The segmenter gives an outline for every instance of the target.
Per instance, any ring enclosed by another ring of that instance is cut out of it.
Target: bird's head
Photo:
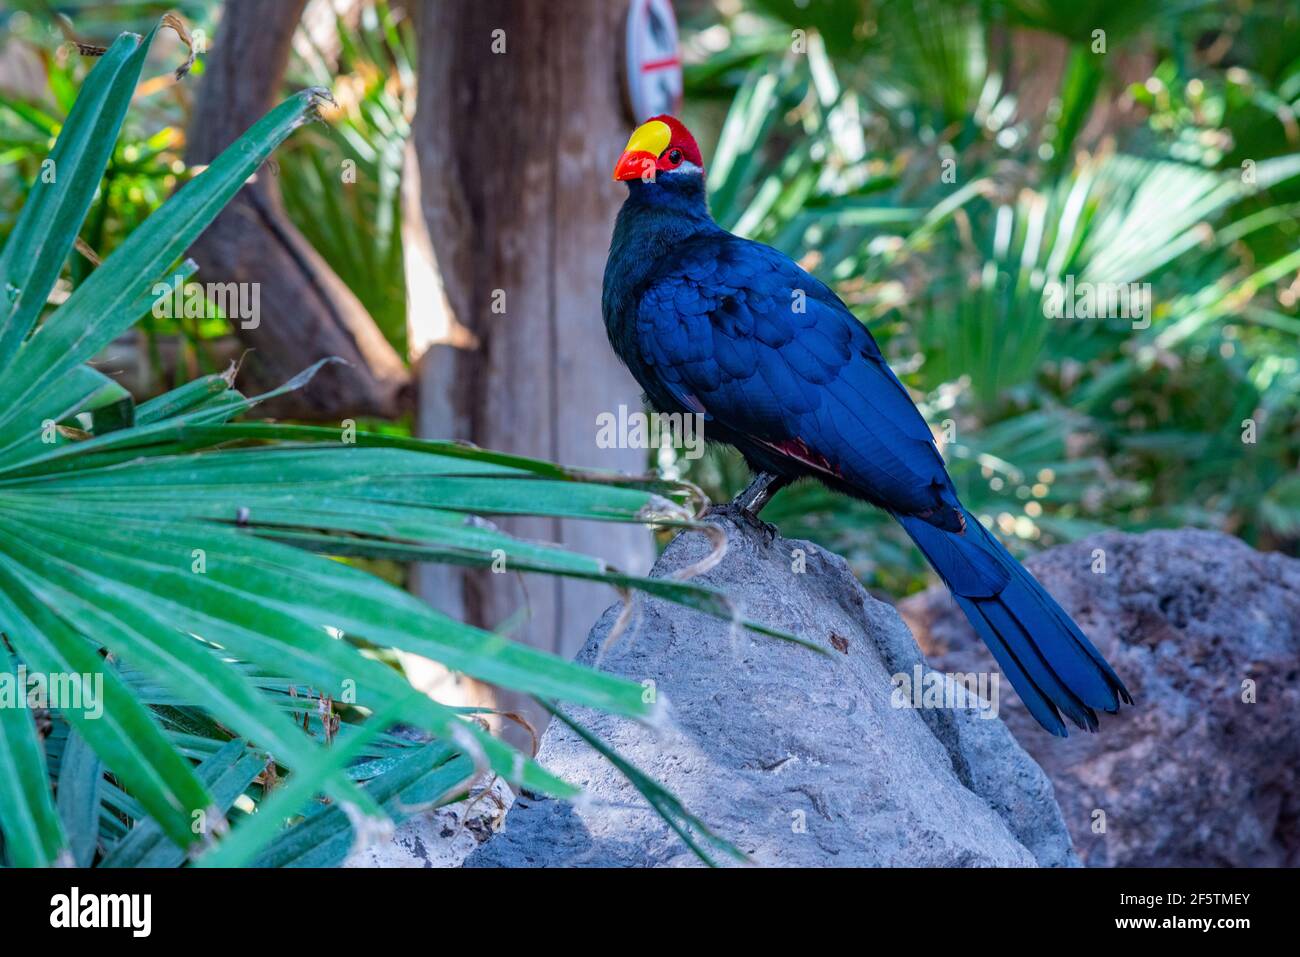
[[[691,182],[702,182],[704,174],[702,158],[694,136],[673,116],[661,115],[648,120],[633,132],[614,170],[613,178],[617,181],[669,184]]]

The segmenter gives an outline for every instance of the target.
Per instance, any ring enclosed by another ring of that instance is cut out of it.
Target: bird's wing
[[[832,291],[778,251],[746,239],[714,235],[685,243],[670,256],[640,299],[635,337],[647,374],[682,406],[699,411],[723,427],[833,477],[888,508],[944,526],[962,522],[951,483],[927,425],[869,333]]]

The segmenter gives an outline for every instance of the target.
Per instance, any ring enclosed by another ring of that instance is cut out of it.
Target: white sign
[[[677,113],[681,103],[683,80],[676,19],[670,0],[632,0],[628,12],[626,34],[625,76],[628,98],[634,122],[639,124],[652,116]]]

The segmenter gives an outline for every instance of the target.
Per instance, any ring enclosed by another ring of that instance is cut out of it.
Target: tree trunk
[[[624,192],[609,175],[627,134],[619,76],[625,5],[604,0],[567,0],[561,3],[519,3],[508,0],[456,0],[420,8],[418,102],[404,183],[409,335],[419,376],[418,425],[421,435],[465,439],[483,446],[575,465],[644,473],[646,452],[596,448],[596,415],[624,404],[640,409],[639,392],[608,346],[600,312],[600,290],[612,224]],[[513,638],[569,657],[576,652],[599,613],[614,596],[608,588],[556,579],[427,568],[418,570],[417,590],[436,606],[486,627],[503,629]],[[624,570],[644,571],[653,557],[651,536],[642,528],[530,518],[504,518],[498,524],[517,536],[554,541],[601,556]],[[546,715],[510,694],[494,694],[491,703],[519,710],[540,730]]]
[[[412,401],[409,372],[362,305],[285,216],[270,167],[264,167],[192,246],[189,254],[199,263],[198,282],[259,283],[261,314],[255,329],[234,322],[236,332],[252,351],[244,369],[257,390],[278,385],[322,357],[339,356],[349,364],[325,367],[308,387],[267,405],[268,414],[331,421],[357,415],[396,416]],[[307,0],[226,0],[215,46],[208,60],[188,136],[187,160],[207,164],[278,101],[292,39]]]

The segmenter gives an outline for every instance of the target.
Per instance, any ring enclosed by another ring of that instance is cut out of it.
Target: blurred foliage
[[[401,236],[401,177],[404,151],[415,101],[415,38],[410,19],[398,15],[383,1],[360,8],[356,25],[337,20],[338,55],[332,58],[300,30],[294,63],[290,69],[290,86],[315,85],[330,88],[340,108],[329,115],[327,122],[294,141],[281,157],[280,183],[287,213],[325,260],[361,301],[400,356],[406,354],[406,308]]]
[[[336,49],[323,50],[309,29],[299,29],[284,90],[320,85],[331,90],[338,106],[282,150],[273,167],[289,217],[360,300],[401,355],[405,354],[405,295],[400,232],[400,181],[403,153],[414,103],[414,36],[409,19],[380,2],[355,8],[352,22],[337,18]],[[221,4],[215,0],[105,4],[86,1],[53,3],[21,0],[0,12],[0,42],[16,45],[43,73],[25,94],[0,92],[0,242],[7,238],[27,185],[35,179],[94,59],[77,53],[68,39],[99,43],[124,30],[144,31],[167,9],[179,11],[194,32],[214,37]],[[167,41],[151,55],[150,77],[141,86],[80,237],[86,249],[102,258],[194,174],[184,163],[185,132],[204,58],[200,55],[186,83],[169,82],[168,73],[183,57],[178,44]],[[173,387],[193,374],[212,372],[218,367],[203,344],[231,334],[230,324],[213,303],[200,318],[176,321],[148,316],[140,326],[156,372],[164,369],[158,342],[164,337],[180,337],[183,350]],[[73,256],[66,289],[82,280],[93,264],[82,253]]]
[[[0,244],[7,239],[30,184],[37,179],[85,78],[98,60],[78,53],[70,40],[103,45],[121,31],[146,33],[164,11],[179,10],[191,29],[211,35],[212,2],[102,4],[86,2],[47,3],[19,0],[0,13],[0,48],[18,63],[39,66],[39,74],[28,77],[23,90],[0,90]],[[54,293],[63,297],[93,271],[95,259],[105,258],[195,172],[184,163],[185,129],[195,82],[204,72],[200,57],[185,82],[177,83],[171,72],[186,58],[182,44],[169,34],[151,53],[145,75],[79,235],[80,243]],[[202,344],[229,332],[228,322],[210,303],[198,317],[159,318],[147,313],[139,327],[153,368],[160,377],[167,366],[161,358],[160,339],[173,337],[180,345],[174,380],[160,385],[176,386],[194,374],[214,372],[219,364]]]
[[[1300,10],[1281,2],[1010,2],[721,0],[693,7],[685,21],[688,119],[704,141],[713,213],[724,226],[782,249],[835,287],[876,336],[936,431],[965,502],[1026,551],[1100,530],[1195,525],[1235,533],[1256,546],[1297,553],[1300,542],[1300,322],[1296,211],[1299,207]],[[868,583],[897,594],[926,584],[924,565],[891,519],[806,482],[780,494],[764,514],[790,535],[805,535],[847,555]],[[1149,317],[1054,318],[1055,284],[1150,284]],[[744,464],[715,449],[686,473],[715,498],[727,498],[745,483]]]

